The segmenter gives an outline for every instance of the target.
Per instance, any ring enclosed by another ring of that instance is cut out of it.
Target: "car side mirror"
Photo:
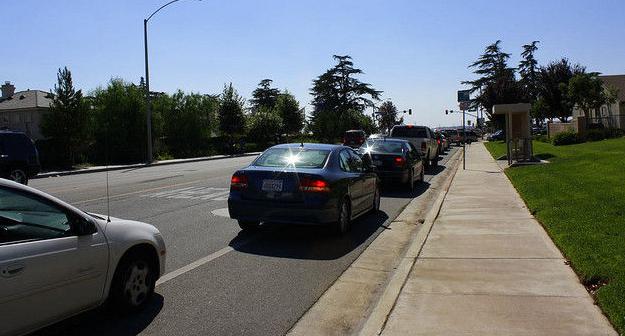
[[[91,235],[97,232],[97,229],[94,223],[86,219],[79,216],[76,216],[72,221],[72,227],[75,234],[79,236]]]

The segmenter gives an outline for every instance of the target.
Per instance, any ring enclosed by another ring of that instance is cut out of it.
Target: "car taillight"
[[[248,179],[246,175],[236,175],[236,174],[232,176],[231,181],[231,190],[242,190],[247,189],[248,185]]]
[[[325,180],[313,178],[302,178],[300,181],[300,190],[304,192],[328,192],[330,191],[329,184]]]
[[[398,167],[403,167],[405,165],[406,161],[403,157],[396,157],[394,160],[395,165]]]
[[[439,140],[441,139],[437,140],[437,143],[440,145],[441,144],[441,140]]]

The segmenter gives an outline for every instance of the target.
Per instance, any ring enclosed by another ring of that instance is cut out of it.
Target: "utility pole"
[[[148,54],[148,50],[147,29],[148,19],[144,19],[144,42],[145,64],[145,91],[146,107],[147,147],[146,163],[149,164],[153,162],[152,137],[151,130],[152,128],[152,116],[151,101],[149,85],[149,75]]]
[[[466,119],[466,112],[463,108],[462,112],[462,116],[463,116],[462,120],[463,126],[463,170],[466,170]]]

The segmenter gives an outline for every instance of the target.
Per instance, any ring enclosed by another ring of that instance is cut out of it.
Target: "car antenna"
[[[301,146],[303,149],[304,145],[303,140],[301,140],[300,148]]]

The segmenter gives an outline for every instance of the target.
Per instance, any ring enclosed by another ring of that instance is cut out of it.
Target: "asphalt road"
[[[443,165],[426,174],[426,181],[412,194],[398,189],[386,188],[382,190],[381,213],[358,218],[348,236],[338,237],[325,227],[270,226],[254,234],[242,234],[235,221],[224,216],[231,173],[253,161],[253,156],[209,161],[150,167],[108,172],[111,216],[153,223],[162,232],[168,248],[167,273],[178,275],[157,285],[155,298],[144,312],[128,316],[120,316],[105,309],[87,312],[42,330],[39,335],[224,335],[283,335],[301,317],[383,229],[384,225],[397,216],[410,200],[426,190],[433,175],[443,170]],[[40,189],[88,211],[107,214],[106,189],[106,173],[91,173],[31,180],[30,186]],[[184,273],[175,271],[197,261],[194,268]],[[450,153],[439,162],[444,165]]]

